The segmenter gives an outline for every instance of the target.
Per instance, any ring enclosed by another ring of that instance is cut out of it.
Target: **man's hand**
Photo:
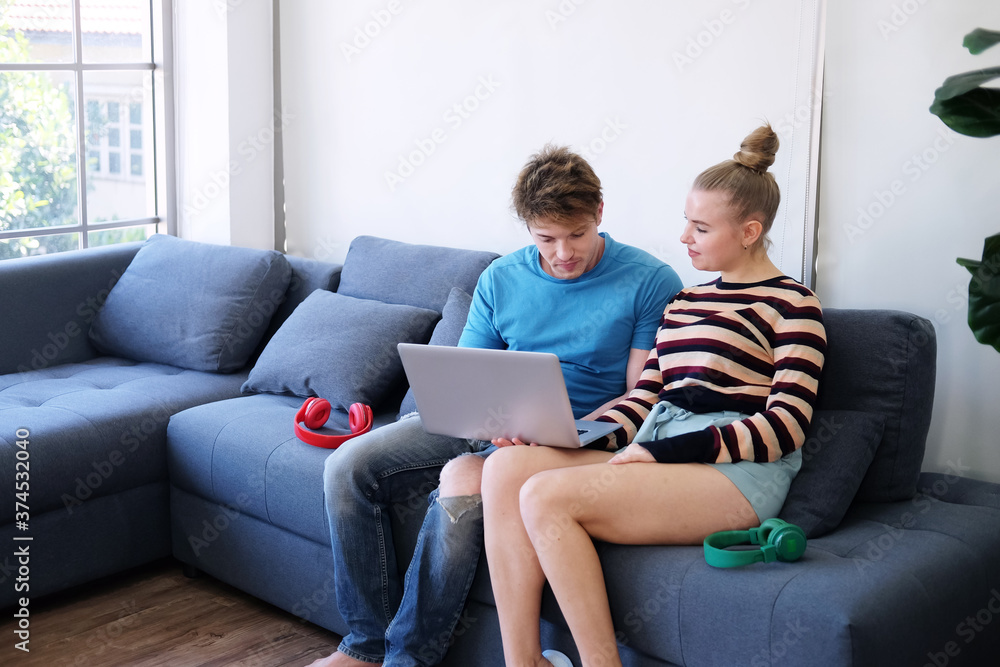
[[[611,464],[621,464],[639,462],[657,462],[652,454],[648,450],[638,443],[632,443],[623,450],[611,458],[608,462]]]

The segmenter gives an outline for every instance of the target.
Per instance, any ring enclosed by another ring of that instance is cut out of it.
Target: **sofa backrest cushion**
[[[828,351],[820,384],[818,408],[824,410],[850,410],[877,414],[884,418],[884,433],[857,494],[857,500],[865,502],[890,502],[906,500],[914,496],[923,459],[933,404],[936,370],[936,337],[932,323],[927,319],[902,311],[839,309],[828,308],[823,311],[828,341]]]
[[[301,303],[314,291],[318,289],[335,292],[339,284],[342,265],[290,255],[285,256],[291,268],[291,276],[284,300],[271,319],[268,328],[257,349],[257,356],[267,343],[295,309]]]
[[[480,274],[499,255],[489,252],[405,243],[369,236],[359,236],[353,240],[345,260],[338,293],[353,297],[430,309],[441,313],[454,286],[472,295]]]
[[[0,342],[0,374],[44,369],[68,363],[84,362],[98,355],[87,335],[91,325],[104,301],[139,249],[141,244],[130,243],[4,261],[0,262]]]
[[[822,536],[838,526],[847,512],[868,470],[883,435],[885,420],[883,416],[875,413],[852,411],[815,410],[802,451],[802,467],[792,482],[778,518],[799,526],[810,539]]]
[[[400,383],[404,371],[396,347],[399,342],[426,343],[440,315],[433,310],[352,297],[317,289],[300,304],[269,342],[255,364],[242,388],[243,393],[265,393],[292,394],[303,397],[319,396],[329,401],[332,406],[346,413],[354,402],[366,403],[376,410]]]
[[[283,255],[277,252],[201,243],[155,234],[140,249],[109,295],[91,326],[90,337],[96,347],[105,353],[134,360],[162,363],[187,369],[216,372],[231,372],[243,368],[264,334],[271,318],[284,300],[291,273],[289,264]]]
[[[451,290],[449,298],[443,309],[441,319],[435,326],[428,345],[457,346],[466,323],[473,298],[461,288],[456,287]],[[417,410],[417,406],[412,390],[408,389],[400,405],[399,415],[402,416]]]

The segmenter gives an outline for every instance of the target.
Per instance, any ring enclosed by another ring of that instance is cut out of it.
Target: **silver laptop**
[[[557,447],[579,448],[617,429],[618,424],[574,419],[559,361],[556,354],[399,343],[398,350],[425,429],[429,433],[489,441],[497,437]]]

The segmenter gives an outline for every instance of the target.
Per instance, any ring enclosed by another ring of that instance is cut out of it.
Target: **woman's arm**
[[[624,394],[609,401],[583,418],[584,419],[595,420],[600,416],[628,397],[629,393],[635,388],[643,371],[645,363],[649,355],[650,350],[631,348],[627,363],[626,382],[626,390]]]
[[[774,461],[802,446],[816,400],[820,375],[825,358],[826,340],[819,301],[811,295],[783,311],[777,309],[778,316],[773,323],[773,347],[774,371],[764,411],[722,427],[715,427],[641,444],[660,462],[733,462],[743,460],[763,462]]]
[[[631,442],[642,423],[652,408],[659,400],[659,395],[663,387],[663,376],[659,363],[659,356],[655,346],[649,352],[638,380],[634,388],[625,399],[619,402],[596,419],[600,421],[620,424],[624,427],[593,443],[588,447],[611,450],[615,450]],[[657,332],[656,341],[660,341],[662,329]]]

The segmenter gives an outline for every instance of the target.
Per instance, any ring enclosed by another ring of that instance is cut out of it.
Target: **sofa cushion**
[[[18,429],[26,429],[29,434],[32,514],[58,509],[71,514],[86,502],[166,478],[165,441],[168,419],[176,412],[201,403],[237,396],[245,375],[198,372],[165,365],[102,357],[90,361],[0,377],[0,500],[0,524],[14,519],[14,437]]]
[[[429,345],[456,346],[459,341],[467,320],[472,301],[472,297],[462,289],[455,287],[451,292],[442,312],[442,317],[435,327],[429,342]],[[408,389],[400,406],[399,412],[400,416],[416,411],[417,407],[412,391]]]
[[[951,642],[960,646],[962,655],[977,653],[981,644],[996,645],[996,632],[981,632],[968,644],[966,632],[956,635],[956,626],[992,602],[1000,573],[1000,531],[984,529],[1000,522],[1000,509],[951,505],[918,495],[906,502],[854,505],[838,530],[810,542],[800,561],[761,563],[730,569],[714,568],[706,564],[701,546],[634,546],[596,542],[619,643],[650,659],[631,664],[708,665],[925,665],[928,652],[940,653]],[[566,628],[548,588],[542,606],[542,620]],[[493,595],[477,581],[487,570],[484,558],[470,597],[491,604]],[[995,664],[995,652],[989,661],[970,660],[959,664],[976,665]]]
[[[135,360],[156,362],[194,370],[230,372],[243,368],[263,335],[272,316],[284,300],[291,272],[285,257],[277,252],[200,243],[163,235],[154,235],[144,244],[108,296],[90,329],[90,338],[98,349],[108,354]]]
[[[299,397],[265,394],[256,394],[194,407],[172,417],[169,424],[167,460],[171,485],[200,498],[232,508],[240,514],[247,515],[328,546],[329,538],[324,504],[323,473],[326,458],[338,452],[305,444],[296,438],[293,428],[294,417],[302,401]],[[336,412],[328,425],[344,433],[348,431],[347,416]],[[393,420],[394,413],[382,414],[376,421],[376,427]]]
[[[427,308],[441,313],[453,287],[459,287],[469,294],[473,293],[480,274],[499,255],[489,252],[404,243],[370,236],[359,236],[353,240],[345,260],[338,293],[353,297]]]
[[[352,403],[359,402],[378,407],[382,400],[391,394],[402,378],[402,366],[396,347],[399,342],[426,343],[440,314],[432,310],[350,297],[317,289],[301,303],[268,343],[243,386],[243,393],[290,393],[300,397],[319,396],[328,400],[332,407],[347,411]]]
[[[873,458],[883,433],[885,418],[877,414],[851,411],[829,411],[819,410],[814,413],[802,451],[803,461],[801,469],[792,483],[779,517],[802,528],[808,538],[815,538],[827,533],[837,527],[849,508]]]
[[[342,265],[288,255],[286,257],[291,269],[291,275],[285,299],[271,320],[266,340],[270,339],[280,326],[303,301],[315,290],[320,289],[335,292],[339,284]]]
[[[857,495],[859,502],[890,502],[909,499],[915,494],[932,413],[936,368],[936,338],[932,322],[915,315],[899,311],[881,310],[823,309],[828,341],[828,351],[820,384],[819,409],[861,411],[883,415],[885,419],[884,433]]]

